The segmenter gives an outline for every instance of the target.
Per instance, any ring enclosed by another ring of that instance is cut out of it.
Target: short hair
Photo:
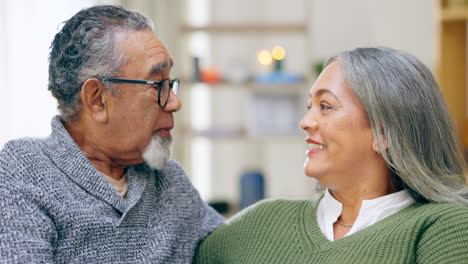
[[[368,116],[379,151],[389,167],[392,179],[410,191],[411,195],[418,200],[445,202],[457,204],[468,205],[468,190],[466,186],[464,172],[465,164],[453,123],[440,90],[433,76],[428,68],[413,56],[407,53],[387,48],[357,48],[352,50],[342,52],[328,61],[327,65],[334,61],[339,61],[346,82],[360,101]]]
[[[76,120],[77,114],[81,111],[82,105],[80,94],[81,87],[88,78],[113,77],[119,74],[124,59],[115,40],[116,33],[126,31],[137,31],[148,30],[153,31],[153,24],[151,20],[138,12],[129,11],[120,6],[102,5],[81,10],[68,20],[55,36],[51,46],[51,51],[49,57],[49,77],[48,88],[56,99],[58,103],[58,109],[64,121],[71,122]]]

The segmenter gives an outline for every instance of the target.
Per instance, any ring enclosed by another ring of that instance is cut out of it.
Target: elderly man
[[[143,15],[114,6],[96,6],[79,12],[67,21],[52,43],[49,72],[49,89],[57,100],[60,114],[52,120],[52,134],[44,139],[22,139],[10,141],[0,153],[0,263],[191,263],[197,243],[223,222],[223,218],[202,201],[183,170],[176,162],[168,161],[174,112],[180,110],[181,104],[176,92],[180,81],[170,78],[170,70],[173,63],[166,48],[153,32],[151,22]]]

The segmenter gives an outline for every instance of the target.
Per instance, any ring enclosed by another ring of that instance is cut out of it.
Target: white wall
[[[0,31],[1,35],[0,44],[0,76],[2,81],[0,87],[1,100],[0,117],[0,149],[7,140],[27,136],[35,137],[48,135],[50,131],[50,120],[56,113],[56,103],[47,88],[48,72],[48,59],[49,47],[54,36],[60,28],[60,24],[82,8],[93,4],[94,0],[50,0],[46,1],[36,0],[2,0],[0,4]]]
[[[433,69],[435,56],[435,41],[434,0],[355,0],[351,1],[335,0],[314,0],[312,3],[311,12],[309,16],[311,45],[311,57],[312,61],[326,58],[341,50],[362,46],[385,46],[405,51],[414,55],[429,67]]]

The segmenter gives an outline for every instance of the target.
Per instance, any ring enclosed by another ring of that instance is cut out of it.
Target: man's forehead
[[[123,33],[118,39],[122,54],[125,58],[126,63],[126,67],[132,68],[134,69],[129,71],[136,71],[148,78],[152,76],[168,72],[174,64],[169,54],[167,49],[153,31],[139,31],[121,32]]]

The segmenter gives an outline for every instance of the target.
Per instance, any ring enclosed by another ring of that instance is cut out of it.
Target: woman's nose
[[[305,131],[307,131],[314,130],[318,128],[318,121],[314,114],[312,110],[309,110],[303,117],[299,124],[300,128]]]

